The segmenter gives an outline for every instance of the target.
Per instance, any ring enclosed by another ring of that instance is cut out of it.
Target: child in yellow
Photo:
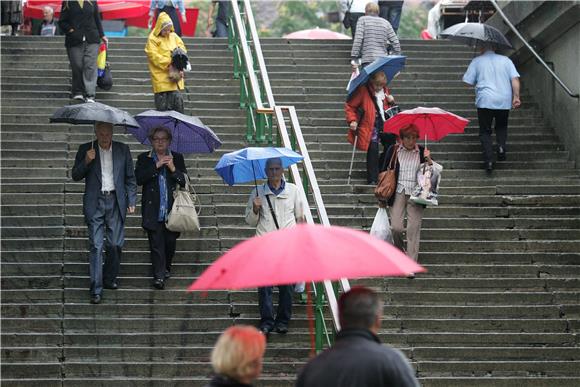
[[[160,111],[174,110],[184,114],[183,98],[180,91],[184,88],[183,71],[177,71],[172,65],[172,51],[179,47],[185,51],[185,46],[182,40],[174,31],[173,24],[168,14],[161,12],[158,17],[154,28],[149,35],[146,45],[145,50],[148,57],[148,63],[153,89],[156,109]]]

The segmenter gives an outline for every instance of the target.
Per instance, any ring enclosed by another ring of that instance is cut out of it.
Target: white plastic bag
[[[374,219],[371,229],[370,234],[371,235],[377,238],[392,244],[393,242],[393,238],[390,224],[386,208],[379,208]]]

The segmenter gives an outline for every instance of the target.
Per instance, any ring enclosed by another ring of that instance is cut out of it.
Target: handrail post
[[[320,283],[316,283],[315,285],[317,289],[315,299],[315,349],[317,353],[321,352],[324,347],[324,295],[324,291],[323,287]]]

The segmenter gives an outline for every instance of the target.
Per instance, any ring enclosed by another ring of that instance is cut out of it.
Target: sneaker
[[[93,103],[95,102],[94,98],[88,97],[85,99],[85,102],[89,103]]]
[[[84,103],[84,99],[83,95],[75,95],[71,98],[74,100],[76,100],[83,101]]]
[[[498,149],[497,155],[498,161],[506,161],[506,153],[504,148],[500,146]]]

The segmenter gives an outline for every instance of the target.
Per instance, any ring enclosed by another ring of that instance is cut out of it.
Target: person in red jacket
[[[367,184],[376,184],[379,172],[379,140],[386,149],[396,141],[395,135],[388,133],[383,133],[384,122],[389,116],[385,113],[395,102],[394,98],[389,92],[388,88],[386,87],[387,79],[383,71],[378,71],[372,75],[366,85],[361,85],[344,105],[346,120],[349,126],[347,138],[351,144],[355,144],[355,137],[357,149],[367,152]]]

